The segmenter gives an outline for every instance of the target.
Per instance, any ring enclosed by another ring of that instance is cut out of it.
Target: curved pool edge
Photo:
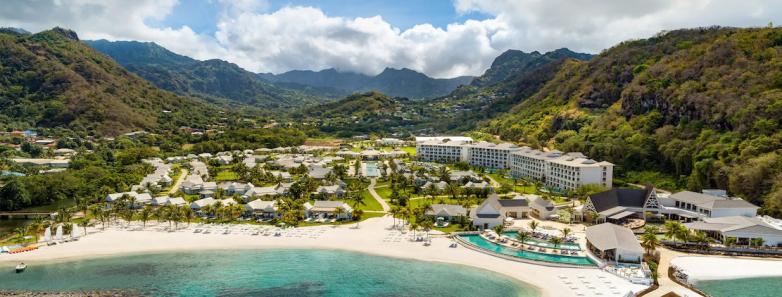
[[[528,264],[559,268],[595,269],[599,269],[598,265],[582,265],[561,263],[546,261],[541,261],[508,255],[488,250],[475,245],[461,237],[460,235],[477,235],[477,233],[473,234],[469,233],[458,233],[452,235],[455,240],[463,246],[469,249],[489,255],[511,261]]]

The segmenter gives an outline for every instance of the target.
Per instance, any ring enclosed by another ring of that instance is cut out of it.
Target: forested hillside
[[[247,71],[232,63],[217,59],[201,61],[173,53],[155,43],[131,41],[115,41],[98,40],[94,41],[85,41],[88,45],[109,56],[128,69],[159,87],[182,95],[199,97],[216,103],[240,103],[263,107],[287,107],[326,101],[335,95],[319,89],[300,86],[296,89],[279,87],[263,79],[257,74]]]
[[[779,127],[782,116],[782,28],[741,29],[729,28],[704,28],[666,32],[649,39],[625,42],[605,51],[588,62],[568,61],[560,71],[537,92],[497,119],[485,123],[483,131],[499,135],[504,139],[568,151],[582,151],[597,159],[605,159],[617,164],[617,173],[630,181],[635,176],[646,176],[646,180],[671,188],[698,190],[705,188],[726,188],[731,194],[743,197],[763,206],[765,212],[780,215],[782,211],[782,134]],[[665,175],[639,173],[650,170],[660,171]]]
[[[12,30],[0,30],[0,126],[4,129],[22,129],[34,127],[62,127],[81,132],[103,135],[113,135],[140,129],[176,128],[182,125],[196,126],[203,125],[209,117],[218,114],[215,110],[201,103],[163,91],[127,71],[113,61],[79,41],[75,32],[64,29],[56,28],[35,34],[20,33]]]

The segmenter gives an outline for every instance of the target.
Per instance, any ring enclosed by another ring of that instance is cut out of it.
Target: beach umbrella
[[[81,237],[80,230],[77,225],[78,224],[73,223],[72,225],[71,238],[76,238]]]
[[[57,230],[56,228],[55,239],[57,241],[62,241],[63,239],[63,230],[62,225],[58,225]]]
[[[51,227],[47,227],[45,230],[44,235],[44,241],[48,243],[49,242],[51,242]]]

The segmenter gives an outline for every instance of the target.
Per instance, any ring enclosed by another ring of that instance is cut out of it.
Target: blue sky
[[[282,1],[268,0],[268,6],[258,12],[266,12],[275,11],[286,6],[309,6],[318,8],[329,16],[353,18],[358,17],[371,17],[379,15],[387,22],[401,30],[405,30],[418,24],[428,23],[436,27],[443,28],[452,23],[461,23],[469,19],[484,20],[491,16],[479,12],[457,13],[452,0],[397,0],[393,1],[373,0],[328,0],[324,1],[308,0],[288,0]],[[216,24],[220,18],[221,4],[215,0],[181,0],[164,20],[149,19],[145,22],[149,25],[160,28],[171,27],[175,28],[187,26],[196,32],[208,35],[214,34],[216,30]]]

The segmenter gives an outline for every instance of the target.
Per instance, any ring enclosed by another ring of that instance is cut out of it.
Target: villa
[[[587,247],[592,251],[597,253],[601,258],[618,263],[641,263],[644,254],[644,250],[631,230],[627,228],[609,223],[605,223],[592,226],[586,228],[586,233]]]
[[[725,216],[726,217],[703,218],[702,221],[698,221],[684,224],[688,229],[705,232],[709,236],[718,240],[724,243],[728,237],[736,238],[736,245],[749,245],[753,239],[762,239],[762,245],[782,247],[782,227],[780,221],[769,217]]]
[[[317,166],[314,165],[309,167],[309,172],[308,174],[311,178],[316,179],[322,179],[326,178],[327,175],[332,172],[332,169],[327,167]]]
[[[480,190],[485,189],[490,189],[492,188],[490,184],[489,183],[485,181],[475,182],[470,181],[465,184],[465,185],[461,186],[466,189],[476,189]]]
[[[104,201],[111,204],[115,202],[123,197],[127,197],[134,200],[133,206],[135,209],[145,204],[148,204],[152,202],[152,196],[148,193],[138,193],[134,191],[117,193],[108,194]]]
[[[344,219],[348,219],[352,218],[352,213],[353,209],[347,204],[341,201],[320,201],[320,200],[313,203],[308,202],[304,204],[305,212],[306,217],[311,218],[327,218]],[[338,213],[338,209],[342,209],[341,213]]]
[[[398,146],[404,144],[404,141],[401,140],[396,138],[382,138],[376,140],[376,144],[378,145],[385,146]]]
[[[198,200],[197,200],[193,202],[190,204],[190,208],[194,210],[199,210],[207,206],[211,206],[216,204],[217,202],[218,201],[213,198],[206,198]]]
[[[446,221],[453,221],[461,217],[467,217],[467,210],[460,205],[448,204],[432,204],[425,214],[437,218],[442,218]]]
[[[161,197],[156,197],[151,200],[150,205],[155,206],[169,206],[167,205],[182,206],[188,203],[184,199],[180,197],[179,197],[159,196]]]
[[[447,182],[443,181],[441,181],[434,183],[430,181],[428,181],[421,187],[424,189],[428,189],[433,185],[439,191],[443,191],[447,188],[448,184]]]
[[[276,201],[272,200],[273,201],[267,201],[256,199],[246,204],[246,208],[247,212],[257,217],[266,218],[273,218],[277,217],[277,210]]]
[[[476,227],[485,229],[489,229],[499,225],[503,224],[506,218],[524,218],[528,216],[530,209],[528,200],[524,199],[499,199],[498,194],[492,194],[479,205],[470,210],[470,217]]]
[[[225,195],[244,194],[255,186],[250,183],[225,182],[218,184],[218,188],[223,190]]]

